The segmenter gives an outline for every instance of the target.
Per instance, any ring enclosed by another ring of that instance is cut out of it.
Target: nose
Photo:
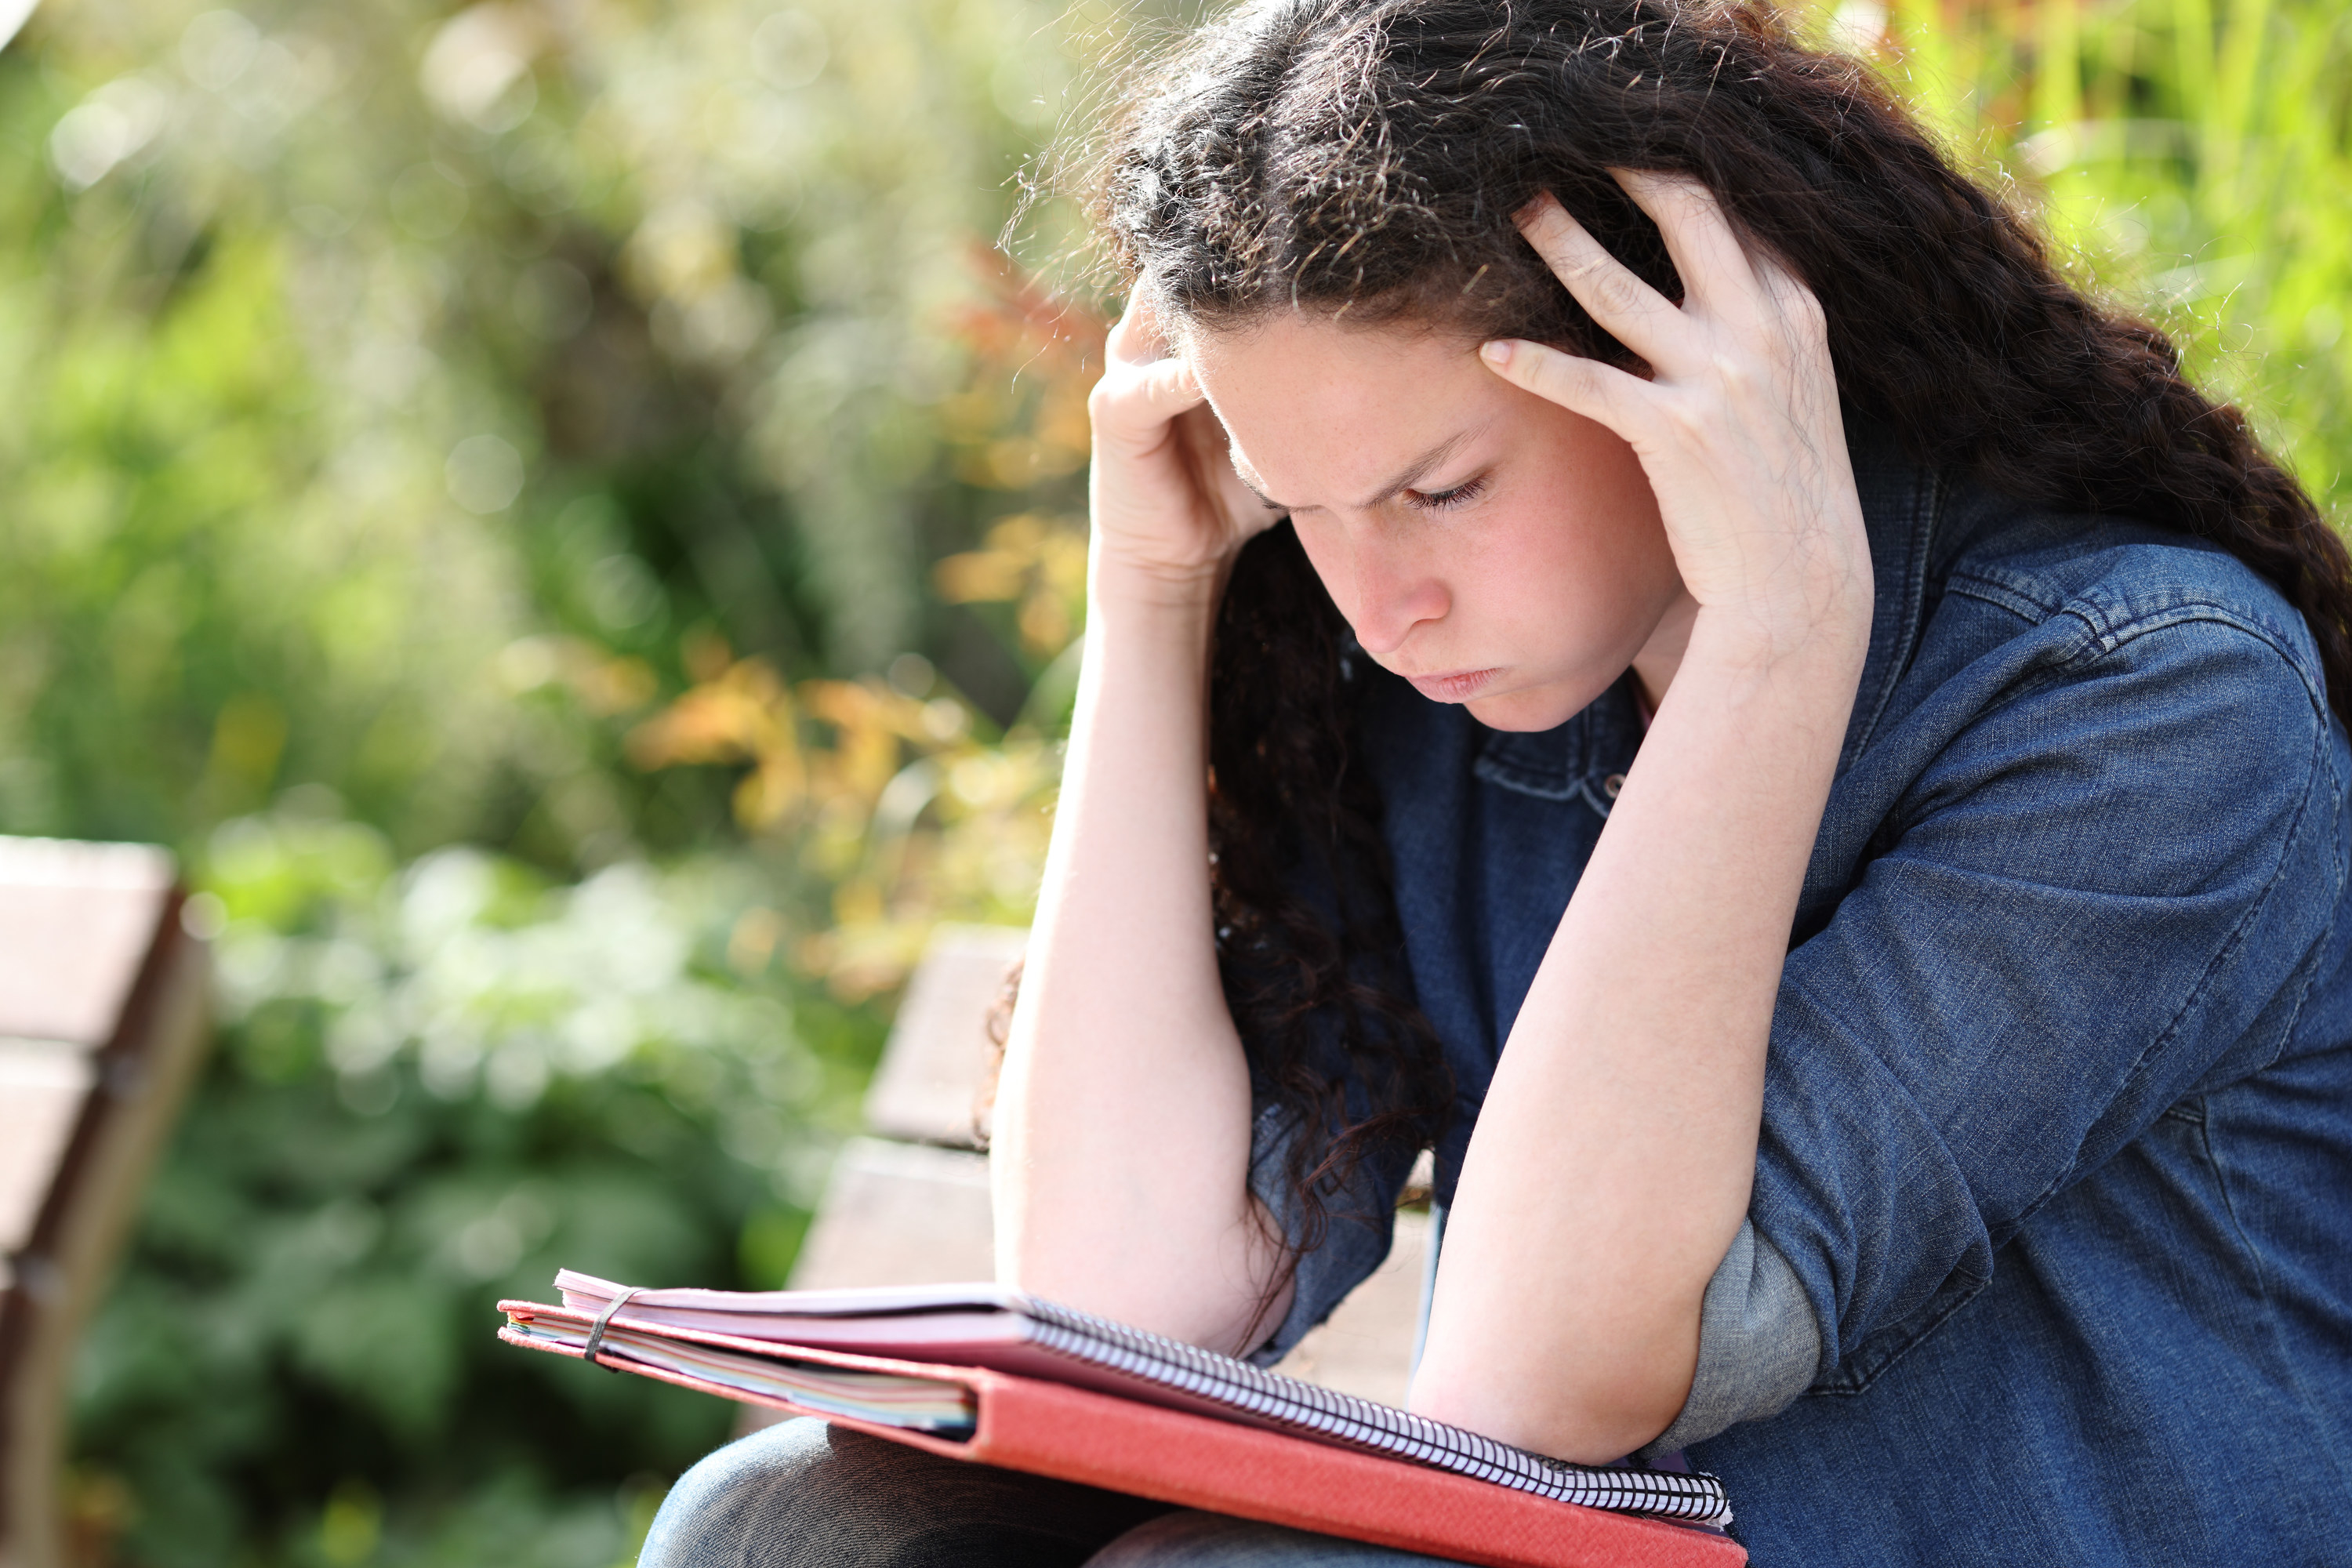
[[[1357,538],[1350,552],[1352,605],[1342,605],[1359,641],[1371,658],[1383,658],[1402,647],[1418,626],[1441,619],[1451,608],[1450,595],[1442,582],[1384,539],[1376,536]]]

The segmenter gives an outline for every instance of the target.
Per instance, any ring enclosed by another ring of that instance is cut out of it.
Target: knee
[[[780,1562],[775,1551],[793,1520],[824,1509],[821,1500],[811,1495],[826,1488],[833,1452],[826,1424],[806,1418],[785,1421],[713,1451],[685,1473],[663,1500],[638,1559],[638,1568],[766,1568]]]

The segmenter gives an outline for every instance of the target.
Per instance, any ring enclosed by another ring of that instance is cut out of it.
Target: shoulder
[[[2219,545],[2130,521],[2087,517],[2046,517],[2038,523],[2046,542],[2018,550],[1971,550],[1954,562],[1944,592],[2000,607],[2031,628],[2062,625],[2087,656],[2101,656],[2177,627],[2193,627],[2182,637],[2164,637],[2163,644],[2228,643],[2231,631],[2265,645],[2316,708],[2326,706],[2326,684],[2309,627],[2273,584]]]
[[[2043,514],[1979,493],[1960,492],[1937,519],[1937,547],[1919,586],[1916,637],[1895,684],[1872,712],[1853,760],[1862,774],[1875,776],[1880,808],[1900,816],[2035,757],[2074,778],[2075,801],[2177,805],[2189,796],[2233,801],[2258,835],[2297,804],[2341,788],[2340,727],[2334,725],[2316,647],[2300,615],[2265,578],[2217,545],[2130,520]]]
[[[1934,563],[1918,644],[1890,702],[1834,794],[1811,889],[1826,904],[1874,857],[1897,845],[1915,858],[1979,859],[2095,896],[2174,899],[2200,889],[2243,910],[2292,883],[2308,923],[2328,921],[2340,869],[2348,753],[2329,710],[2315,646],[2300,616],[2270,583],[2224,551],[2191,538],[2128,521],[2016,513],[1975,517],[1963,542]]]
[[[2302,617],[2270,582],[2218,545],[2147,525],[2105,519],[2042,517],[1958,555],[1942,577],[1942,602],[1931,623],[1971,621],[1976,636],[2021,641],[2036,672],[2091,679],[2136,671],[2160,676],[2160,681],[2137,683],[2145,695],[2175,703],[2253,700],[2305,734],[2326,724],[2326,688],[2315,641]]]

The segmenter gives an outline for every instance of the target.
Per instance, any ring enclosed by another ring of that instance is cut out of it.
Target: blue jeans
[[[1438,1559],[1158,1504],[1087,1487],[946,1459],[807,1418],[774,1426],[711,1454],[688,1472],[665,1500],[639,1558],[638,1568],[1406,1568],[1441,1563]]]

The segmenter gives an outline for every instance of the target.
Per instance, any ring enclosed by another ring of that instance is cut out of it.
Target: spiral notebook
[[[1580,1467],[1093,1315],[986,1284],[747,1293],[689,1289],[635,1289],[567,1269],[557,1278],[564,1312],[509,1302],[509,1340],[582,1351],[598,1323],[602,1356],[821,1414],[950,1438],[971,1432],[977,1415],[971,1396],[933,1380],[843,1363],[861,1357],[937,1366],[982,1368],[1251,1426],[1463,1476],[1555,1501],[1713,1527],[1727,1523],[1731,1512],[1720,1481],[1702,1473]],[[822,1362],[793,1354],[796,1349],[835,1352]]]

